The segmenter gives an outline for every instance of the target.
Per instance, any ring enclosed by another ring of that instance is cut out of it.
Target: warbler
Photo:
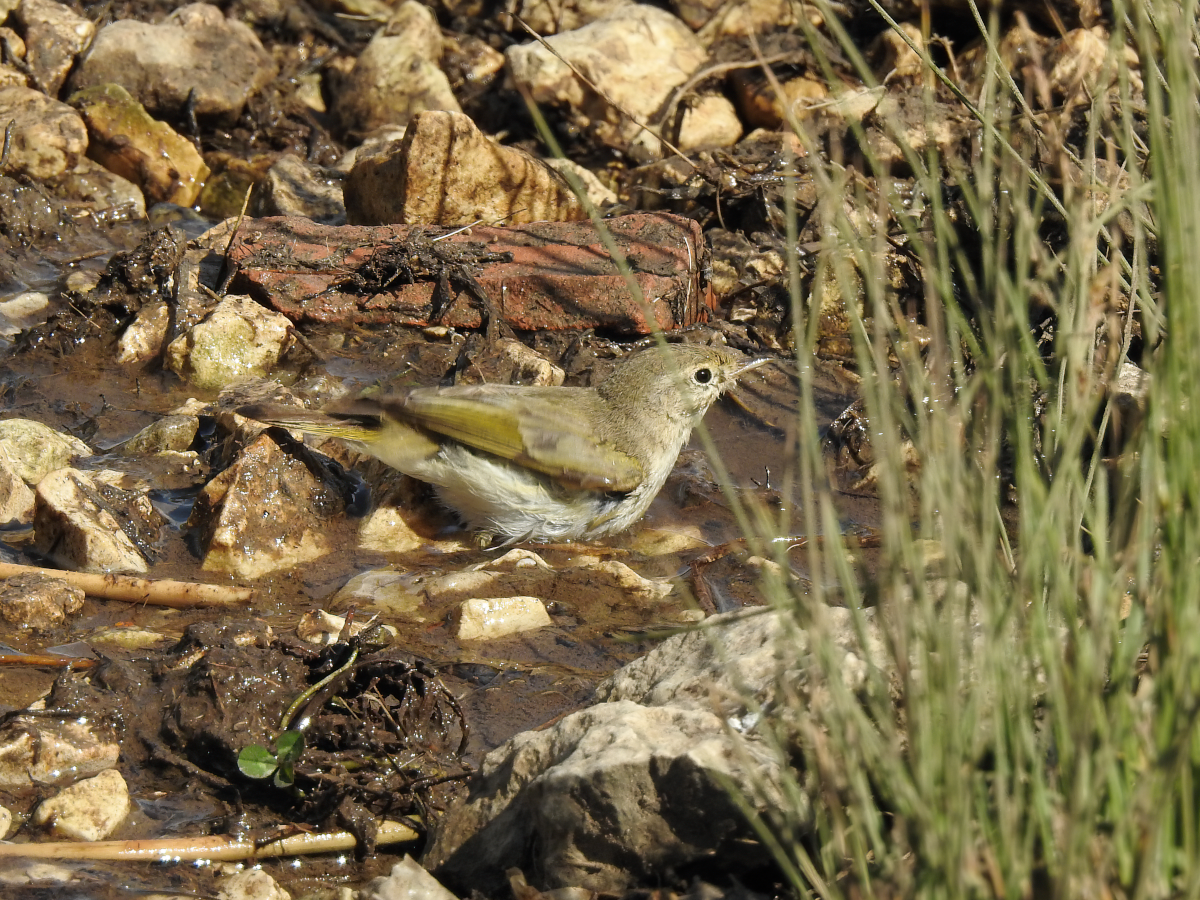
[[[639,519],[662,487],[695,426],[710,407],[743,374],[769,360],[748,361],[730,349],[687,343],[644,349],[620,361],[607,379],[593,387],[478,385],[420,388],[399,395],[357,399],[316,413],[278,405],[245,406],[236,411],[247,418],[313,434],[334,436],[404,473],[433,485],[440,500],[487,543],[490,537],[503,537],[508,542],[590,540],[623,531]]]

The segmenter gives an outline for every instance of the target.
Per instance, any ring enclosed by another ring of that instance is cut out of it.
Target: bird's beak
[[[737,378],[749,371],[760,367],[775,360],[771,357],[763,357],[751,361],[737,369],[733,374],[734,378]]]

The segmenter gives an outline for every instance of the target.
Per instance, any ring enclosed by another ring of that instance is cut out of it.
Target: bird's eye
[[[697,384],[707,384],[711,382],[713,374],[710,368],[702,368],[695,371],[693,378]]]

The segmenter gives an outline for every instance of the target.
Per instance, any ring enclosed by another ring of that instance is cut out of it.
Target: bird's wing
[[[497,385],[476,385],[415,390],[403,397],[378,400],[384,412],[453,439],[469,447],[506,459],[551,477],[566,487],[601,491],[628,492],[640,485],[645,473],[635,458],[598,440],[588,413],[600,399],[592,392],[582,388],[534,388]]]

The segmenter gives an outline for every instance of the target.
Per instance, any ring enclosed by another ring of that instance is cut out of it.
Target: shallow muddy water
[[[693,563],[741,535],[695,435],[668,484],[638,527],[601,545],[529,546],[553,571],[530,589],[546,602],[553,625],[487,642],[456,640],[452,614],[462,598],[451,587],[456,576],[495,564],[506,549],[478,550],[449,514],[418,494],[412,513],[414,526],[429,544],[403,555],[362,549],[355,540],[360,520],[343,513],[329,521],[327,534],[336,550],[312,562],[244,584],[255,589],[252,603],[235,609],[173,610],[88,598],[81,614],[65,630],[37,635],[13,626],[0,626],[0,642],[24,654],[58,646],[70,654],[134,661],[160,655],[192,625],[203,623],[268,627],[277,635],[292,635],[301,616],[316,608],[370,617],[397,628],[396,646],[430,663],[459,704],[470,728],[462,761],[468,767],[518,731],[539,727],[586,703],[598,682],[672,632],[707,613],[758,603],[754,572],[735,551]],[[65,354],[51,342],[6,358],[2,416],[34,419],[83,439],[99,454],[80,463],[81,468],[134,467],[128,459],[103,453],[191,398],[212,402],[165,370],[130,371],[113,364],[110,340],[88,340]],[[746,499],[779,508],[779,486],[786,483],[793,385],[785,363],[769,379],[717,404],[705,424],[734,484]],[[115,838],[131,838],[214,832],[286,822],[289,816],[246,787],[242,794],[212,788],[168,764],[122,764],[136,808]],[[148,888],[204,891],[217,866],[90,863],[67,866],[86,887],[76,896],[130,896]],[[417,850],[417,846],[387,847],[361,861],[346,856],[263,862],[295,895],[332,896],[336,885],[355,885],[390,868],[396,853]],[[171,521],[159,540],[150,577],[229,584],[231,577],[201,570],[185,524],[198,481],[192,488],[176,484],[155,493],[156,505]],[[283,381],[332,374],[358,387],[389,374],[377,334],[342,341],[346,349],[280,372]],[[360,572],[384,567],[400,573],[402,600],[385,603],[334,601],[335,592]],[[6,709],[21,708],[49,691],[57,673],[47,669],[3,668],[0,672],[0,701]],[[171,698],[154,694],[155,686],[144,681],[129,697],[127,736],[157,734]],[[592,574],[592,567],[607,561],[622,562],[639,575],[663,584],[653,597],[631,594]],[[832,420],[848,401],[832,386],[821,395],[822,415]],[[869,523],[870,509],[847,497],[846,524]],[[161,635],[161,643],[133,647],[114,642],[147,632]],[[57,876],[47,868],[24,888],[33,897]],[[5,862],[0,877],[23,880],[25,870]],[[437,802],[448,802],[461,783],[440,787]],[[9,545],[18,552],[27,548],[16,531]],[[803,553],[793,553],[800,578]]]

